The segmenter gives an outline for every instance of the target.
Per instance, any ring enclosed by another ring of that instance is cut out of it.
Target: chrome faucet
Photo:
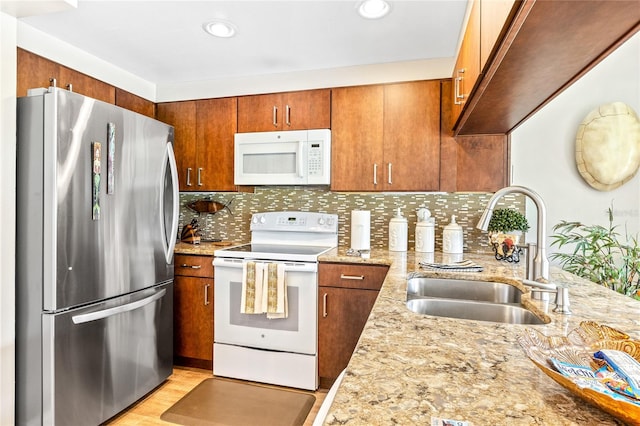
[[[533,250],[527,250],[527,265],[531,264],[533,266],[529,272],[531,276],[525,277],[534,281],[545,282],[549,282],[549,262],[546,255],[546,207],[543,200],[539,194],[528,188],[520,186],[511,186],[500,189],[496,192],[489,201],[476,227],[478,229],[486,231],[494,209],[499,199],[508,194],[519,193],[527,196],[535,203],[537,210],[537,245],[532,263],[529,258],[533,255]]]

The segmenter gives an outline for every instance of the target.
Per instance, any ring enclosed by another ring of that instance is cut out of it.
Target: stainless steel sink
[[[494,303],[520,303],[522,291],[515,287],[505,283],[456,279],[429,278],[421,277],[416,277],[408,280],[407,285],[407,299],[427,297],[493,302]]]
[[[545,322],[530,311],[520,306],[509,304],[503,304],[451,299],[425,298],[421,299],[412,299],[407,301],[407,306],[409,310],[421,314],[452,318],[505,323],[514,324],[544,324]]]

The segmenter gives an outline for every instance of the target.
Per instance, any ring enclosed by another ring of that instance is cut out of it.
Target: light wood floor
[[[165,382],[138,402],[104,424],[109,426],[150,425],[176,425],[160,419],[161,414],[174,404],[202,381],[213,376],[211,371],[175,366],[173,373]],[[316,415],[327,393],[327,390],[320,390],[314,393],[316,401],[303,426],[311,426]]]

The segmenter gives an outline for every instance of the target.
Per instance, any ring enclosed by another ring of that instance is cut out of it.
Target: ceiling
[[[79,0],[75,9],[43,15],[20,17],[19,21],[148,81],[157,84],[174,84],[242,77],[248,78],[266,75],[367,65],[455,57],[466,9],[466,0],[430,0],[392,1],[391,13],[382,19],[370,20],[360,17],[356,11],[357,1],[344,0],[324,1],[303,0],[287,1],[89,1]],[[202,25],[213,19],[222,19],[233,22],[237,28],[236,37],[220,40],[204,32]]]

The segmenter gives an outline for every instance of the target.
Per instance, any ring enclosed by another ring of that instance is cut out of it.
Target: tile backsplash
[[[203,239],[221,239],[241,243],[250,241],[249,221],[253,213],[268,211],[310,211],[337,214],[339,221],[339,246],[350,247],[351,210],[369,210],[371,214],[371,247],[384,249],[388,248],[388,225],[398,207],[403,215],[408,221],[408,249],[413,251],[418,208],[427,207],[436,221],[435,250],[440,251],[442,247],[442,230],[449,222],[452,214],[456,214],[456,221],[462,226],[464,233],[464,252],[488,252],[487,233],[474,228],[493,193],[341,193],[328,191],[325,187],[256,187],[253,193],[238,192],[202,193],[180,193],[180,229],[196,217]],[[222,210],[214,214],[198,214],[187,207],[188,203],[207,198],[225,204],[230,202],[230,211]],[[515,194],[506,196],[498,203],[498,207],[512,207],[524,212],[525,201],[523,196]]]

